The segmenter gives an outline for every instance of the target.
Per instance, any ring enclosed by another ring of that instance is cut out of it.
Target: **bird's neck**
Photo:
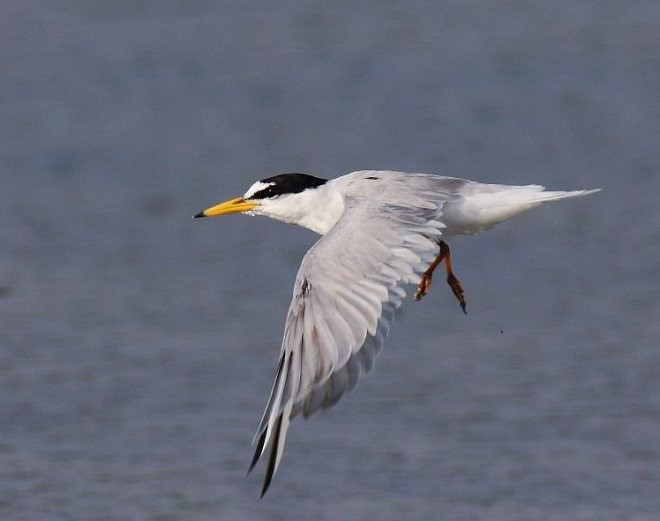
[[[285,222],[301,226],[321,235],[327,233],[335,224],[343,212],[344,208],[344,200],[340,193],[327,184],[322,186],[299,193],[279,198],[268,203],[257,213]]]

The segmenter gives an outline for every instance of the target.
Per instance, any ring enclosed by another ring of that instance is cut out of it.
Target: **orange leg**
[[[427,293],[432,281],[432,276],[434,271],[440,263],[444,261],[446,274],[447,278],[447,282],[458,301],[464,313],[466,313],[466,302],[464,298],[464,292],[460,283],[453,273],[451,264],[450,251],[450,247],[443,241],[439,242],[440,249],[438,255],[423,275],[416,292],[414,298],[417,301],[421,300]]]

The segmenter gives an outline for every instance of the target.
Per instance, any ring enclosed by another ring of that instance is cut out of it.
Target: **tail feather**
[[[569,191],[544,191],[544,188],[542,191],[534,192],[535,197],[530,197],[530,202],[543,202],[559,200],[576,197],[580,197],[601,191],[601,188],[591,189]]]
[[[521,213],[547,202],[588,195],[601,191],[599,189],[568,191],[545,191],[545,187],[538,185],[517,186],[495,185],[487,185],[475,183],[465,190],[461,199],[455,202],[448,202],[443,209],[443,219],[447,225],[446,234],[474,234],[482,232]]]

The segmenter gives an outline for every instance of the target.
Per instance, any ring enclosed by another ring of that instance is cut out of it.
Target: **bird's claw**
[[[453,273],[450,273],[447,277],[447,282],[458,301],[463,312],[463,313],[467,314],[466,307],[466,302],[464,296],[464,291],[460,283]]]
[[[431,285],[433,272],[440,263],[444,261],[447,278],[446,280],[454,295],[457,299],[463,312],[467,315],[466,308],[466,303],[462,286],[454,274],[451,267],[450,252],[449,246],[443,241],[439,241],[440,250],[436,258],[422,275],[414,296],[414,301],[419,301],[426,295]]]
[[[447,275],[447,283],[450,287],[460,306],[463,313],[467,314],[466,307],[466,302],[464,296],[464,291],[459,281],[453,273]],[[417,287],[414,297],[414,301],[420,301],[427,293],[431,285],[432,277],[430,274],[424,274]]]
[[[431,284],[432,277],[425,274],[420,281],[414,296],[414,301],[419,301],[426,295]]]

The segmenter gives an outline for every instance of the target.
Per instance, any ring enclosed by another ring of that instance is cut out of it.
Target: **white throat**
[[[327,183],[321,186],[293,194],[286,194],[270,199],[265,199],[249,213],[255,215],[263,215],[284,222],[301,226],[322,235],[328,232],[335,224],[343,212],[344,208],[344,202],[340,193],[332,188],[332,183]]]

